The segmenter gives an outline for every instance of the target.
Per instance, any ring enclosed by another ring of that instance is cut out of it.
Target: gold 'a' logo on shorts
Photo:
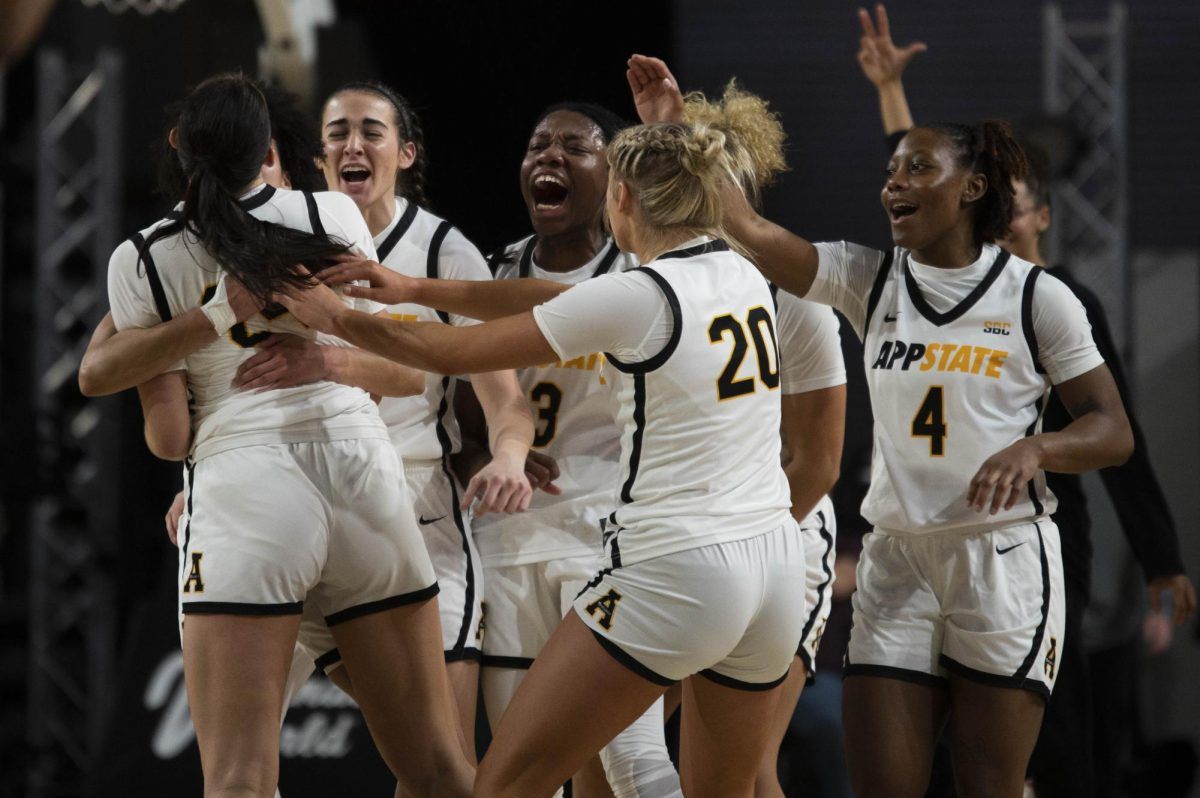
[[[601,613],[598,623],[606,630],[611,629],[617,603],[623,596],[611,588],[607,594],[584,607],[590,616],[596,617],[597,611]]]
[[[1044,661],[1044,669],[1048,679],[1053,680],[1056,666],[1056,638],[1052,636],[1050,640],[1050,646]]]
[[[191,552],[191,568],[182,588],[182,593],[200,593],[204,592],[204,584],[201,573],[202,552]]]

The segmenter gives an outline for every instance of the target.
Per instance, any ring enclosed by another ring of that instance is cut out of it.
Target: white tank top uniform
[[[186,515],[181,534],[180,596],[183,613],[299,614],[308,599],[330,624],[434,596],[438,589],[405,492],[392,484],[401,471],[375,406],[364,390],[328,382],[261,392],[238,392],[231,385],[240,364],[255,354],[254,345],[275,331],[338,343],[303,326],[281,308],[268,306],[263,312],[231,328],[225,335],[190,355],[173,370],[186,370],[193,418],[193,448],[188,462]],[[222,295],[223,270],[190,234],[177,231],[145,245],[152,231],[177,221],[170,216],[116,248],[109,265],[109,297],[117,330],[150,327]],[[242,209],[260,220],[330,235],[370,257],[375,251],[364,221],[352,201],[340,194],[278,190],[263,184],[239,199]],[[347,300],[352,306],[372,313],[373,303]]]
[[[832,388],[847,383],[840,339],[838,318],[829,307],[795,297],[772,286],[776,301],[781,389],[784,396]],[[808,612],[797,653],[804,665],[809,683],[814,680],[816,655],[832,605],[837,524],[832,501],[826,494],[800,523],[807,565],[806,602]]]
[[[804,545],[789,512],[789,489],[779,461],[779,374],[773,302],[768,285],[752,265],[721,242],[697,238],[638,270],[591,279],[534,310],[534,319],[559,358],[568,360],[603,349],[617,390],[622,466],[617,508],[605,518],[602,539],[607,563],[575,601],[575,610],[608,652],[643,677],[664,685],[697,672],[724,683],[755,689],[784,678],[797,647],[804,618]]]
[[[1056,504],[1040,472],[1012,508],[992,515],[969,508],[966,498],[970,480],[985,460],[1022,438],[1038,433],[1049,388],[1103,365],[1081,305],[1066,287],[1034,265],[987,244],[975,263],[953,271],[922,265],[901,248],[885,253],[841,242],[817,245],[821,264],[808,298],[835,306],[849,319],[864,342],[864,361],[875,419],[871,485],[861,512],[876,529],[865,541],[854,602],[855,622],[845,672],[939,683],[949,671],[981,683],[1026,688],[1048,696],[1053,685],[1063,626],[1062,572],[1057,529],[1049,517]]]

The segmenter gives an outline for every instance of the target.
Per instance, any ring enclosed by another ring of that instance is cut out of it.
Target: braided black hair
[[[423,128],[419,117],[408,100],[386,84],[376,81],[357,81],[343,84],[329,98],[348,92],[362,92],[376,95],[387,101],[393,107],[395,124],[401,142],[412,143],[415,149],[415,157],[411,166],[397,175],[396,184],[398,194],[418,206],[425,208],[430,207],[426,189],[428,159]]]
[[[1001,120],[987,120],[972,126],[953,123],[940,123],[916,126],[933,131],[946,137],[958,151],[960,165],[965,169],[983,174],[988,182],[983,196],[976,202],[973,231],[976,244],[991,243],[1006,236],[1010,228],[1015,206],[1013,179],[1025,180],[1029,172],[1029,161],[1014,137],[1009,123]]]

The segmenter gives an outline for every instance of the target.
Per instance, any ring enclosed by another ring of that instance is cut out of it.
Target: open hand
[[[344,284],[344,295],[351,297],[356,297],[374,301],[384,305],[394,305],[415,301],[418,280],[401,274],[377,262],[352,253],[337,257],[337,263],[321,271],[316,277],[329,286]],[[357,281],[368,285],[353,285]]]
[[[317,282],[310,287],[286,286],[274,298],[288,310],[297,319],[312,329],[328,333],[332,332],[337,318],[351,310],[333,290],[322,282]]]
[[[858,16],[863,30],[858,57],[859,64],[865,76],[877,87],[898,80],[914,56],[927,50],[927,46],[922,42],[914,42],[904,47],[897,47],[892,40],[887,13],[884,6],[881,2],[875,6],[876,19],[873,23],[868,11],[863,8],[858,9]]]
[[[284,388],[313,383],[328,378],[328,367],[326,355],[331,348],[319,345],[315,342],[296,335],[284,334],[273,334],[256,346],[259,352],[239,366],[232,384],[234,388],[245,391]]]
[[[970,482],[967,498],[969,506],[976,511],[989,511],[993,516],[1002,509],[1007,510],[1012,508],[1021,496],[1028,483],[1036,474],[1040,467],[1041,458],[1036,444],[1027,439],[1022,439],[1007,447],[984,462]]]
[[[684,105],[683,98],[676,81],[664,62],[660,59],[635,53],[627,62],[628,68],[626,74],[633,96],[640,120],[646,124],[661,122],[679,122],[683,120]]]
[[[1160,615],[1163,611],[1162,595],[1167,593],[1170,597],[1173,612],[1171,617],[1175,626],[1180,626],[1188,620],[1195,611],[1197,602],[1196,590],[1186,574],[1157,577],[1149,581],[1147,585],[1148,598],[1152,612]]]

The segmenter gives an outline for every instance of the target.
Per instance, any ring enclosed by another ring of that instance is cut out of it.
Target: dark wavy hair
[[[1015,206],[1013,179],[1027,179],[1030,167],[1026,155],[1014,137],[1010,123],[1000,120],[987,120],[975,125],[966,125],[954,123],[935,123],[915,127],[933,131],[945,137],[957,151],[959,164],[965,169],[983,174],[987,180],[987,188],[984,194],[975,204],[973,231],[976,244],[991,243],[1006,236],[1010,228]]]
[[[180,106],[177,126],[178,161],[184,182],[181,218],[154,231],[141,251],[146,252],[153,241],[186,229],[223,268],[243,283],[250,292],[265,300],[286,285],[307,285],[311,278],[294,270],[299,263],[312,272],[319,269],[324,261],[349,250],[348,244],[330,238],[259,220],[240,207],[235,194],[257,180],[273,136],[267,98],[257,83],[242,74],[230,73],[209,78],[194,89]]]
[[[428,158],[424,133],[420,118],[409,101],[389,86],[377,81],[356,81],[344,84],[330,95],[329,99],[346,92],[359,92],[373,94],[386,100],[393,108],[394,121],[400,141],[414,144],[415,156],[412,165],[407,169],[399,171],[396,178],[397,194],[421,207],[429,209],[430,205],[426,190]]]

